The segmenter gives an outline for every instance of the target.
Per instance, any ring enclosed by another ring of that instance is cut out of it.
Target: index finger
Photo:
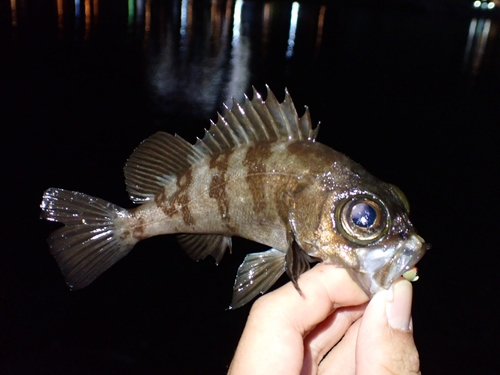
[[[299,277],[299,284],[302,292],[302,296],[297,292],[292,283],[288,283],[284,286],[262,297],[254,303],[228,374],[300,374],[303,362],[304,346],[303,339],[314,327],[324,320],[337,308],[345,306],[353,306],[362,304],[368,301],[368,297],[350,277],[344,269],[321,263]]]

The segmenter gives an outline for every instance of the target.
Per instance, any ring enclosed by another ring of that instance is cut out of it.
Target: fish
[[[224,106],[223,115],[219,114],[216,122],[212,121],[202,138],[191,144],[179,136],[160,131],[143,141],[130,156],[124,168],[126,189],[131,200],[139,206],[128,209],[117,206],[105,200],[82,193],[58,188],[49,188],[43,193],[41,218],[65,224],[50,235],[48,243],[69,288],[73,290],[84,288],[129,252],[138,241],[157,235],[176,234],[180,245],[192,259],[199,260],[211,255],[218,265],[227,249],[232,251],[232,237],[237,236],[269,246],[269,250],[247,254],[236,275],[230,309],[239,308],[269,289],[285,272],[301,294],[299,278],[314,262],[323,262],[344,268],[368,296],[391,286],[403,274],[410,280],[417,279],[415,264],[422,258],[429,246],[417,233],[409,219],[409,203],[402,191],[394,185],[380,181],[347,156],[317,141],[319,124],[313,128],[308,106],[300,118],[287,88],[281,104],[266,84],[267,95],[265,101],[254,87],[252,100],[245,95],[241,103],[233,99],[232,107]]]

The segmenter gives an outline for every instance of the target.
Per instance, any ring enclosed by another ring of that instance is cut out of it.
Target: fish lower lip
[[[425,253],[428,248],[429,248],[421,237],[417,235],[414,235],[398,246],[391,260],[388,264],[389,266],[386,272],[380,272],[380,275],[379,285],[386,289],[390,287],[394,281],[407,271],[415,266]]]

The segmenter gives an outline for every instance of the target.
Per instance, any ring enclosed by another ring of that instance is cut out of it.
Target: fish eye
[[[371,227],[375,223],[377,216],[376,210],[370,205],[364,202],[353,205],[351,211],[351,218],[354,224],[361,227],[366,228]]]
[[[377,241],[385,235],[389,229],[389,214],[384,204],[377,198],[367,195],[358,195],[344,200],[339,203],[335,210],[335,218],[336,226],[341,234],[349,240],[356,243],[364,245]]]

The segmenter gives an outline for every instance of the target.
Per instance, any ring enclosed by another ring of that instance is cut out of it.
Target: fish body
[[[270,246],[271,250],[247,255],[237,273],[231,308],[241,307],[258,294],[266,291],[286,271],[300,293],[298,278],[315,261],[322,261],[345,267],[367,294],[371,295],[382,288],[388,288],[396,278],[413,268],[427,248],[422,238],[417,235],[408,217],[409,209],[406,199],[398,188],[377,179],[345,155],[315,141],[318,130],[312,128],[308,109],[300,119],[287,91],[283,102],[279,103],[269,88],[266,101],[255,91],[253,99],[233,104],[206,132],[204,137],[192,145],[176,135],[160,132],[147,139],[133,152],[124,169],[127,190],[132,201],[141,205],[132,209],[124,209],[103,200],[82,193],[53,188],[46,190],[41,206],[43,218],[66,224],[49,237],[50,247],[71,289],[83,288],[131,250],[139,240],[162,234],[178,234],[180,244],[192,258],[197,260],[211,255],[219,262],[227,248],[231,249],[231,237],[238,236]]]

